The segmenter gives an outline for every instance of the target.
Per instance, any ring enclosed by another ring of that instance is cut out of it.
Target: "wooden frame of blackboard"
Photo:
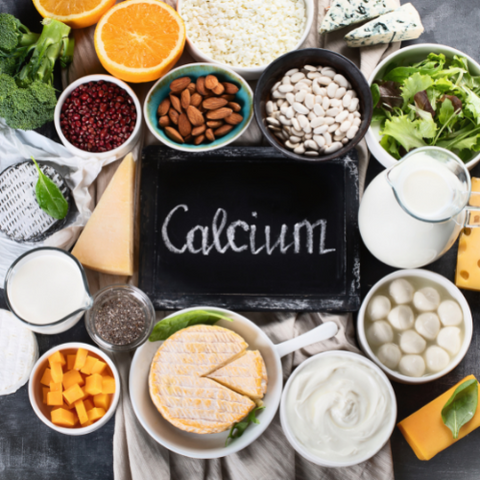
[[[219,159],[225,163],[267,163],[273,167],[289,164],[298,165],[308,163],[294,161],[279,154],[275,149],[268,147],[229,147],[209,152],[199,152],[194,155],[157,146],[150,146],[145,148],[142,155],[140,201],[140,218],[139,287],[150,297],[156,310],[171,310],[201,305],[247,311],[332,311],[341,312],[358,310],[360,303],[360,261],[358,224],[357,220],[359,201],[358,158],[355,149],[348,155],[329,162],[307,162],[327,172],[328,164],[339,165],[343,169],[344,197],[344,205],[339,206],[339,214],[343,214],[345,253],[345,272],[342,290],[332,295],[319,292],[301,294],[244,293],[209,291],[169,291],[168,286],[160,291],[156,282],[161,269],[158,259],[158,247],[161,237],[158,223],[159,195],[167,192],[160,192],[157,180],[166,165],[174,163],[182,167],[182,171],[187,171],[189,165],[198,164],[206,165]]]

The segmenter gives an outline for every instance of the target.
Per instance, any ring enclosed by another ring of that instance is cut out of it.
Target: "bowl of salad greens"
[[[445,148],[457,154],[470,169],[480,161],[480,65],[469,56],[451,47],[435,44],[417,44],[399,50],[382,61],[373,72],[369,80],[372,93],[374,109],[371,125],[366,136],[367,145],[375,158],[387,168],[393,165],[411,150],[425,146],[437,146]]]

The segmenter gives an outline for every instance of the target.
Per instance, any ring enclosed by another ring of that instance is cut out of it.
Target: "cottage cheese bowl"
[[[314,0],[267,0],[260,2],[256,0],[242,0],[232,3],[225,0],[212,0],[208,3],[201,0],[177,0],[177,10],[184,20],[187,30],[187,41],[191,54],[197,61],[221,64],[228,66],[248,80],[257,79],[269,63],[285,53],[299,48],[305,40],[312,25],[314,14]]]
[[[280,415],[282,427],[289,441],[297,452],[308,460],[318,465],[329,467],[343,467],[355,465],[367,460],[377,453],[388,440],[394,428],[396,417],[396,402],[393,390],[388,380],[381,370],[366,358],[354,353],[341,351],[331,351],[316,355],[307,360],[292,374],[285,387],[282,397]]]

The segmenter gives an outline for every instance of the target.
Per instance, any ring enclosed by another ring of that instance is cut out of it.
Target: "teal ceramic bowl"
[[[144,115],[148,128],[157,139],[164,144],[174,149],[187,152],[210,151],[226,146],[241,136],[248,127],[253,117],[253,92],[245,80],[233,71],[228,68],[222,66],[204,63],[197,63],[184,65],[173,70],[157,81],[148,93],[144,105]],[[171,82],[178,78],[188,76],[194,83],[198,77],[210,75],[214,75],[222,82],[230,82],[238,86],[239,90],[236,95],[235,102],[241,105],[242,109],[238,113],[243,116],[243,121],[237,125],[226,135],[211,142],[206,142],[199,145],[181,144],[172,141],[158,125],[157,109],[160,103],[169,96]]]

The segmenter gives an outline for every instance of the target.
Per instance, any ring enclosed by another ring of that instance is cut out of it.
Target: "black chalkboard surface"
[[[141,216],[139,286],[152,300],[156,309],[177,309],[201,304],[240,310],[353,311],[359,309],[359,256],[357,223],[358,201],[358,161],[355,153],[328,163],[300,162],[284,158],[271,148],[259,147],[231,147],[211,152],[190,154],[153,146],[144,149],[142,162],[140,208]]]

